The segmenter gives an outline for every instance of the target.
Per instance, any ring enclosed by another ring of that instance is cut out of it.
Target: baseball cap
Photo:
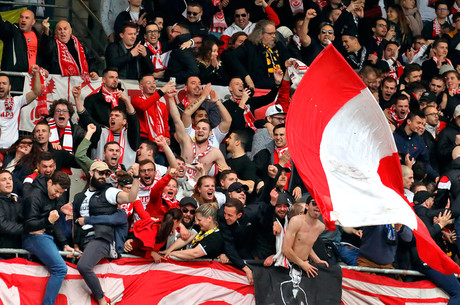
[[[431,197],[434,197],[434,195],[427,191],[419,191],[414,195],[413,202],[413,203],[417,205],[417,204],[421,204],[425,202],[425,201]]]
[[[101,172],[106,171],[110,171],[110,169],[106,163],[102,161],[94,161],[90,167],[90,171],[96,170]]]
[[[285,171],[289,173],[291,172],[291,169],[288,167],[283,167],[279,164],[276,164],[273,166],[277,167],[278,171],[279,174],[281,171]]]
[[[179,205],[181,207],[188,205],[191,205],[195,207],[196,209],[198,206],[196,200],[192,197],[185,197],[180,200]]]
[[[286,114],[283,109],[281,105],[275,104],[267,108],[265,115],[265,117],[270,116],[277,114]]]
[[[424,92],[421,97],[420,100],[421,101],[423,100],[432,102],[436,102],[437,99],[435,94],[431,92]]]
[[[248,186],[243,184],[239,182],[235,182],[231,184],[228,189],[228,192],[231,192],[241,189],[245,190],[246,192],[250,189],[249,188]]]
[[[292,31],[287,27],[286,26],[282,26],[275,30],[278,32],[286,39],[294,35]]]

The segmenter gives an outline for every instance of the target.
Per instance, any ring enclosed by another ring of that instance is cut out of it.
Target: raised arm
[[[134,162],[131,166],[131,167],[133,171],[133,182],[132,187],[129,193],[127,192],[122,192],[118,193],[117,199],[117,203],[120,204],[134,202],[136,199],[138,194],[139,188],[139,164],[135,163]]]
[[[154,140],[155,142],[158,146],[160,148],[164,151],[166,158],[170,167],[175,168],[179,167],[175,156],[168,144],[165,137],[160,135],[161,136],[157,136]]]
[[[208,83],[203,89],[202,93],[199,98],[190,104],[184,111],[182,115],[182,121],[184,125],[186,128],[192,125],[192,121],[191,118],[192,116],[199,108],[211,92],[211,83]]]
[[[94,161],[87,156],[87,152],[91,144],[91,139],[93,135],[96,131],[96,126],[93,124],[89,124],[87,127],[87,131],[84,138],[79,145],[75,153],[75,159],[85,173],[86,175],[89,171],[89,169],[91,165]]]
[[[232,118],[230,114],[220,99],[218,99],[217,93],[213,90],[211,90],[210,95],[211,98],[210,101],[215,103],[221,117],[221,121],[218,126],[219,130],[224,134],[229,132],[232,120]]]
[[[26,98],[27,104],[29,104],[39,96],[41,95],[41,86],[39,69],[38,65],[33,65],[31,68],[33,75],[34,75],[33,90],[29,92],[26,94]]]
[[[311,38],[308,34],[309,30],[309,23],[311,19],[316,17],[317,13],[314,9],[308,9],[305,16],[304,21],[300,30],[299,33],[297,33],[300,39],[302,46],[307,47],[311,44]]]
[[[191,150],[191,140],[185,129],[184,125],[180,117],[180,114],[176,104],[176,94],[177,90],[174,88],[167,93],[168,99],[168,103],[169,111],[170,115],[173,120],[175,127],[176,131],[177,139],[181,147],[182,152]]]

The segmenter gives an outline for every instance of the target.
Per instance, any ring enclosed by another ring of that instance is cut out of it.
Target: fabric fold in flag
[[[418,220],[410,204],[404,196],[401,169],[398,154],[390,128],[376,100],[363,82],[331,44],[312,63],[299,85],[291,102],[286,124],[286,135],[291,156],[307,188],[319,205],[323,218],[328,229],[334,230],[335,220],[343,226],[355,227],[394,223],[401,223],[411,228],[417,240],[417,247],[421,259],[433,268],[446,274],[459,273],[460,268],[437,247],[422,222]]]

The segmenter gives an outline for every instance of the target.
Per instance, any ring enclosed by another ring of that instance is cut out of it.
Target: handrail
[[[394,269],[382,269],[366,267],[350,266],[340,264],[340,268],[346,269],[363,272],[380,273],[384,274],[403,275],[420,276],[424,277],[425,275],[417,271],[410,270]],[[0,248],[0,254],[9,254],[24,255],[31,254],[26,250],[22,249]],[[215,261],[219,262],[219,260],[207,259],[195,259],[191,260],[175,259],[178,260],[187,262],[208,261]],[[261,264],[262,261],[254,260],[246,260],[246,264]],[[141,257],[133,255],[127,254],[122,254],[121,257],[124,258],[139,258]],[[68,251],[59,251],[60,256],[66,256],[72,253]],[[73,257],[77,257],[82,254],[75,252]]]
[[[102,28],[102,22],[100,20],[92,11],[83,1],[84,0],[78,0],[78,1],[80,4],[94,20],[92,21],[96,21]]]
[[[44,7],[57,8],[64,9],[68,7],[60,5],[52,4],[48,4],[30,3],[24,2],[6,1],[0,1],[0,4],[8,4],[19,7],[22,6],[28,7],[29,6],[35,6]]]

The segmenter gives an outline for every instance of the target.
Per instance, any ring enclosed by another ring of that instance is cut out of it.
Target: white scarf
[[[284,226],[282,225],[280,221],[276,218],[276,220],[281,227],[282,227],[282,231],[276,237],[276,253],[273,258],[275,262],[274,266],[289,268],[289,262],[282,252],[282,246],[285,233],[287,228],[288,223],[288,219],[285,215],[285,221]]]
[[[71,127],[70,122],[69,120],[64,130],[63,141],[62,149],[63,147],[63,149],[71,154],[73,154],[73,140]],[[48,123],[50,130],[51,135],[50,136],[49,142],[55,144],[59,144],[60,142],[59,135],[59,131],[56,124],[54,119],[50,119]]]

